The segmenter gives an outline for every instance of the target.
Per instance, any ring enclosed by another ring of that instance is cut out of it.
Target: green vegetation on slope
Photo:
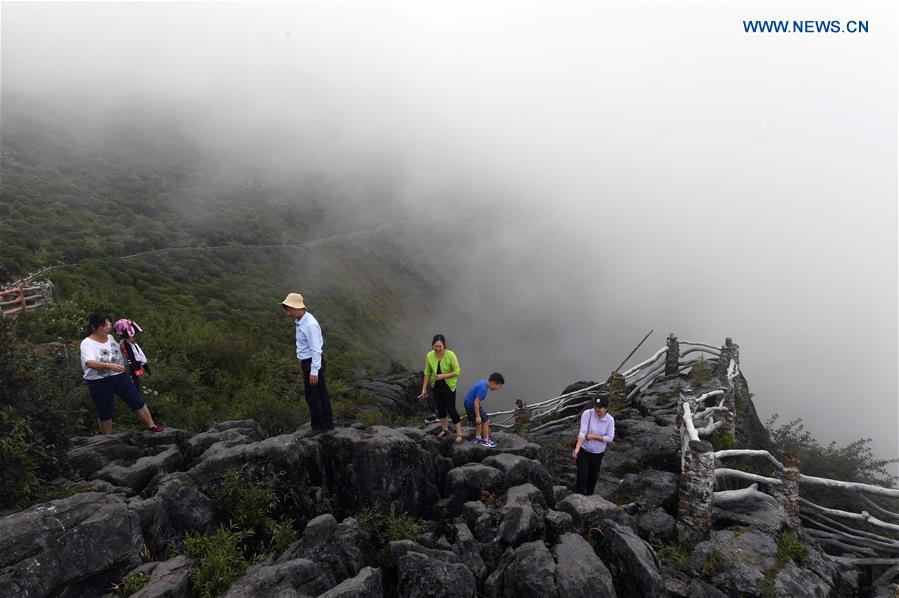
[[[46,494],[40,483],[67,472],[64,456],[69,436],[96,433],[93,407],[79,376],[78,349],[87,315],[97,310],[136,320],[145,330],[139,341],[151,361],[152,373],[144,378],[149,406],[159,424],[198,431],[225,419],[253,418],[271,435],[291,431],[308,419],[294,350],[293,325],[278,304],[288,291],[301,291],[324,329],[329,384],[337,415],[354,416],[362,406],[347,384],[354,371],[378,369],[403,356],[410,335],[399,322],[403,314],[422,311],[432,287],[418,264],[410,263],[407,251],[384,235],[343,235],[354,219],[345,217],[348,209],[322,177],[306,177],[297,189],[263,185],[250,175],[215,170],[186,145],[125,131],[109,143],[83,143],[26,118],[5,115],[0,193],[0,279],[12,280],[43,267],[64,264],[46,274],[57,287],[58,307],[0,321],[0,431],[9,441],[0,447],[1,482],[17,482],[0,499],[0,509],[25,505]],[[37,358],[33,348],[45,342],[63,342],[70,356],[62,364]],[[121,432],[137,424],[120,402],[114,429]]]

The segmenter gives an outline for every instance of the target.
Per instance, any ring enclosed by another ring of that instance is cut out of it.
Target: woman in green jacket
[[[456,389],[459,375],[461,371],[457,357],[454,352],[446,348],[446,338],[441,334],[436,334],[432,341],[432,350],[427,354],[421,395],[419,399],[425,399],[430,385],[437,408],[438,417],[441,419],[442,429],[437,438],[444,438],[448,432],[448,414],[455,426],[456,434],[455,443],[462,443],[462,431],[461,420],[456,408]]]

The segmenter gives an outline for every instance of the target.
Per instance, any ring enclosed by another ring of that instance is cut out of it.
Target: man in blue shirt
[[[326,384],[324,366],[322,356],[323,338],[319,322],[307,311],[302,294],[290,292],[282,303],[287,315],[295,320],[296,346],[296,354],[301,366],[306,400],[309,407],[312,429],[317,432],[334,429],[333,416]]]
[[[475,444],[479,444],[489,447],[496,447],[497,443],[489,438],[489,418],[482,404],[489,391],[495,391],[501,388],[505,382],[503,376],[497,372],[493,372],[487,380],[480,380],[473,385],[466,395],[464,403],[468,419],[475,427]]]

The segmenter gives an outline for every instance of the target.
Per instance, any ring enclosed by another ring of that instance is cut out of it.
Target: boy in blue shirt
[[[479,444],[489,447],[496,447],[497,443],[489,438],[489,418],[482,404],[489,391],[495,391],[501,388],[505,382],[503,377],[499,372],[494,372],[485,380],[480,380],[474,384],[465,397],[464,404],[469,421],[475,426],[475,444]]]

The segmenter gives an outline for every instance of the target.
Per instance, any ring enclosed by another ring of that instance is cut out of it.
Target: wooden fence
[[[672,414],[677,414],[679,442],[682,457],[677,520],[679,536],[695,544],[709,537],[715,506],[723,507],[728,503],[748,500],[763,501],[782,506],[791,526],[825,549],[828,558],[842,565],[868,566],[888,570],[880,575],[881,582],[899,575],[899,489],[804,475],[798,458],[787,456],[778,459],[766,450],[737,449],[717,450],[706,439],[715,434],[735,440],[739,404],[749,400],[740,369],[739,347],[728,338],[720,348],[708,344],[682,341],[672,334],[665,345],[646,360],[619,375],[626,380],[629,401],[659,380],[689,372],[701,358],[710,366],[711,380],[700,389],[688,388],[682,390]],[[602,382],[531,405],[489,414],[499,429],[511,428],[522,421],[529,421],[531,431],[569,426],[598,393],[609,393],[609,382]],[[802,487],[850,494],[867,509],[856,512],[824,507],[799,494]],[[740,458],[742,469],[726,467],[725,462]]]
[[[28,281],[15,284],[0,291],[0,318],[12,317],[36,309],[52,307],[55,302],[55,294],[53,284],[48,281],[32,282]]]

